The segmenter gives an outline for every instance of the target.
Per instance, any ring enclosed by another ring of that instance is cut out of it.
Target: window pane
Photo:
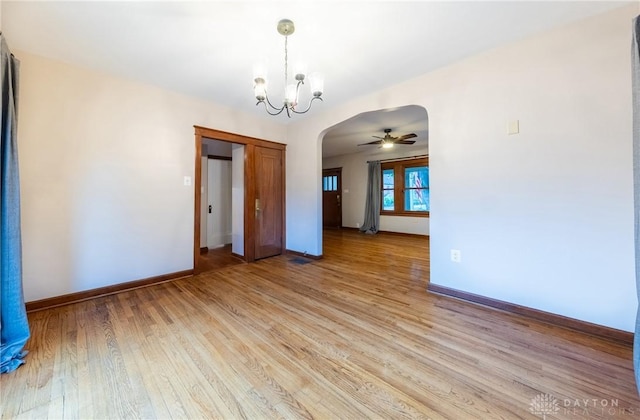
[[[429,211],[429,189],[406,189],[405,192],[405,211]]]
[[[390,190],[383,190],[383,210],[388,211],[392,211],[395,209],[394,204],[394,190],[392,189]]]
[[[405,168],[405,188],[428,188],[429,184],[429,174],[427,166],[421,166],[419,167],[413,167]]]
[[[333,176],[332,178],[333,180],[332,191],[337,191],[337,176]]]
[[[393,189],[394,187],[394,170],[392,169],[386,169],[384,170],[383,171],[383,189]]]
[[[327,191],[328,187],[328,185],[327,181],[328,177],[326,176],[324,176],[323,179],[323,191]]]

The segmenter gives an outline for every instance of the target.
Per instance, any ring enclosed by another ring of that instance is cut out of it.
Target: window
[[[338,185],[337,178],[339,178],[335,175],[330,175],[328,176],[323,176],[323,191],[337,191],[338,189]]]
[[[422,216],[428,216],[429,212],[429,175],[428,158],[421,158],[419,159],[414,159],[391,162],[384,162],[381,164],[382,178],[382,185],[381,192],[382,196],[381,215]]]

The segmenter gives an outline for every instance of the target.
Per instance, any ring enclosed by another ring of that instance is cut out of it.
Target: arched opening
[[[428,114],[425,108],[417,105],[410,105],[402,107],[372,111],[359,114],[327,129],[322,138],[322,169],[341,169],[341,188],[339,202],[341,209],[342,224],[336,227],[359,228],[363,218],[365,203],[366,177],[366,161],[377,160],[383,161],[408,159],[421,156],[428,156],[429,144]],[[428,235],[428,218],[407,216],[397,216],[381,215],[381,231]],[[385,149],[381,144],[366,144],[381,141],[380,137],[385,138],[384,129],[391,129],[389,136],[398,138],[410,134],[417,135],[401,143]],[[323,178],[323,190],[335,190],[333,179],[328,179],[328,186]],[[323,226],[326,225],[323,210]]]
[[[425,107],[414,105],[364,112],[326,129],[322,138],[322,196],[323,256],[331,256],[332,252],[347,253],[353,255],[360,252],[354,249],[346,250],[343,244],[352,242],[356,248],[374,246],[374,241],[358,231],[364,220],[367,191],[367,162],[380,160],[387,175],[381,186],[380,200],[381,204],[378,243],[374,248],[370,248],[362,254],[362,259],[376,254],[382,261],[379,270],[386,270],[398,260],[393,254],[407,256],[409,247],[417,247],[428,271],[429,237],[429,199],[428,176],[429,132],[428,114]],[[420,175],[422,189],[411,188],[409,176],[415,177],[416,165],[425,165]],[[419,207],[411,204],[412,190],[414,195],[417,191],[422,203]],[[340,242],[339,249],[332,246]]]

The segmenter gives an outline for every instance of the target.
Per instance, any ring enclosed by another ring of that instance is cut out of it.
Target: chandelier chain
[[[285,85],[285,90],[288,83],[288,36],[285,36],[285,69],[284,67]]]

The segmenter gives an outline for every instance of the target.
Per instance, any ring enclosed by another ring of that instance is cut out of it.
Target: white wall
[[[210,103],[14,50],[22,62],[19,125],[25,299],[29,301],[192,268],[193,216],[193,187],[183,186],[184,175],[194,176],[194,124],[287,143],[287,248],[315,255],[322,254],[321,138],[324,130],[361,112],[414,104],[422,106],[429,112],[431,196],[431,282],[631,332],[637,304],[634,274],[631,135],[630,28],[639,7],[631,6],[482,54],[325,112],[320,105],[310,115],[284,128],[276,120],[258,119]],[[507,137],[505,124],[512,119],[520,119],[521,134]],[[462,250],[462,262],[456,265],[448,260],[451,247]]]
[[[232,173],[231,177],[232,181],[232,222],[232,252],[240,256],[244,256],[244,175],[245,153],[245,145],[232,144]]]
[[[265,139],[286,141],[286,128],[273,120],[259,119],[204,101],[18,51],[13,52],[21,61],[21,82],[18,135],[21,171],[23,252],[25,300],[30,301],[190,269],[193,265],[194,189],[183,185],[183,176],[194,176],[194,124]]]
[[[412,149],[409,155],[398,147],[393,151],[382,154],[375,151],[370,151],[324,158],[322,162],[322,168],[342,168],[342,226],[356,228],[363,224],[366,198],[367,179],[368,175],[367,160],[388,159],[399,157],[415,156],[428,153],[428,148]],[[380,231],[429,235],[429,219],[422,217],[388,216],[380,216]]]
[[[631,132],[631,87],[630,60],[631,19],[640,12],[635,4],[478,55],[421,77],[353,101],[330,112],[320,113],[321,107],[315,109],[316,114],[291,125],[288,130],[287,187],[287,241],[289,249],[321,254],[321,140],[323,130],[362,112],[413,104],[424,106],[429,115],[431,195],[430,229],[431,239],[431,282],[437,284],[632,332],[637,304],[634,270]],[[521,134],[509,137],[505,132],[509,120],[520,120]],[[462,263],[450,262],[450,249],[461,249]]]

